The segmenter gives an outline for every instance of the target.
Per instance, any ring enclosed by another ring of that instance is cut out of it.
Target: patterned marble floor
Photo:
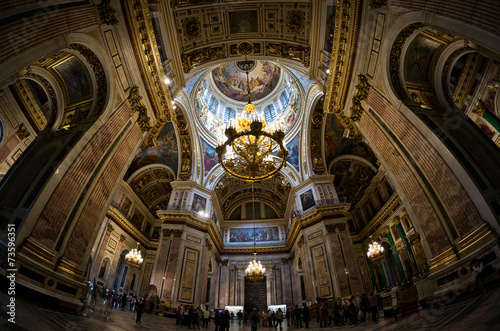
[[[144,314],[141,324],[136,324],[134,312],[117,309],[110,311],[107,319],[105,312],[98,307],[93,315],[87,317],[80,315],[73,315],[51,310],[19,300],[17,300],[16,313],[16,324],[9,323],[6,318],[6,311],[7,297],[0,292],[0,330],[59,331],[81,331],[156,330],[181,330],[185,328],[174,325],[176,319]],[[407,318],[394,320],[380,318],[377,323],[366,321],[354,326],[331,327],[327,329],[352,330],[441,330],[465,331],[474,330],[500,330],[500,288],[487,293],[471,297],[467,299],[446,304],[424,310]],[[250,331],[250,325],[238,326],[237,321],[232,321],[230,331]],[[317,321],[311,321],[310,331],[321,330]],[[293,331],[299,329],[294,327],[287,327],[285,321],[283,331]],[[274,329],[259,327],[258,331]],[[214,330],[213,323],[209,325],[209,330]]]

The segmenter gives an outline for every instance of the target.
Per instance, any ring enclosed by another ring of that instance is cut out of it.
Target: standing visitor
[[[257,308],[253,308],[252,312],[248,315],[251,325],[251,331],[257,331],[257,328],[259,324],[260,319],[257,310]]]
[[[302,310],[302,316],[305,326],[306,329],[309,328],[310,312],[310,311],[306,304],[304,302]]]
[[[143,312],[145,308],[145,300],[141,298],[136,306],[136,323],[141,323],[141,320]]]
[[[208,328],[208,325],[210,316],[210,312],[207,310],[206,309],[203,313],[203,320],[202,327]]]
[[[281,309],[282,308],[279,308],[275,315],[276,321],[275,328],[277,329],[279,323],[280,329],[281,330],[283,330],[282,326],[283,318],[283,313]]]
[[[371,292],[370,295],[369,299],[371,314],[372,312],[372,320],[373,322],[377,322],[377,311],[378,299],[374,292]]]
[[[219,329],[221,322],[221,318],[220,314],[218,310],[216,310],[215,313],[214,321],[215,327],[215,331],[219,331]]]

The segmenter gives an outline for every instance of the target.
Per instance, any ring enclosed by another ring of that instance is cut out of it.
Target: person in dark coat
[[[251,331],[256,331],[260,321],[259,315],[257,311],[257,308],[253,308],[253,310],[249,315],[248,317],[250,321],[251,325]]]
[[[215,327],[215,331],[219,331],[219,327],[221,323],[221,317],[218,310],[216,310],[215,313],[214,321]]]
[[[309,308],[307,307],[305,303],[303,305],[302,312],[302,316],[305,326],[306,329],[309,328],[310,312]]]
[[[227,331],[229,330],[230,322],[230,318],[231,318],[228,310],[225,310],[221,317],[221,324],[222,330],[220,331]]]
[[[145,301],[142,299],[140,299],[136,306],[136,323],[141,323],[141,319],[143,312],[145,308]]]

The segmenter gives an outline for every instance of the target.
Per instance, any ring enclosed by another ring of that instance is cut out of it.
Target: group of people
[[[208,328],[208,324],[211,317],[211,313],[207,310],[200,307],[196,308],[193,306],[183,306],[182,304],[177,307],[176,313],[176,325],[180,325],[186,327],[190,329],[192,328],[196,328],[200,329],[200,323],[202,323],[202,327]]]

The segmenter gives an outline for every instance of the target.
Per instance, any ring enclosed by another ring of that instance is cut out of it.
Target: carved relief
[[[303,31],[304,27],[304,21],[305,21],[303,12],[297,11],[292,11],[287,17],[286,24],[289,31],[293,33],[300,33]]]
[[[19,138],[21,140],[22,140],[30,136],[30,133],[26,128],[23,123],[19,124],[16,134]]]
[[[189,39],[194,39],[200,36],[201,32],[201,25],[197,18],[189,18],[184,22],[183,29],[184,33],[187,37]]]
[[[118,24],[118,20],[116,18],[114,14],[115,14],[116,10],[112,9],[111,6],[111,0],[102,0],[100,4],[96,7],[98,7],[99,14],[101,21],[102,22],[109,25],[114,25]]]
[[[141,100],[143,98],[139,94],[139,87],[135,86],[131,88],[128,98],[127,98],[132,108],[133,112],[138,112],[139,114],[137,121],[142,131],[145,132],[151,129],[150,119],[147,114],[147,110],[144,104]]]
[[[364,110],[362,106],[361,107],[361,102],[366,100],[368,96],[370,88],[370,85],[367,80],[365,76],[360,74],[358,77],[358,85],[356,85],[356,89],[352,101],[351,113],[349,117],[354,121],[359,121]]]
[[[189,73],[191,69],[199,66],[212,60],[222,59],[226,58],[226,45],[222,44],[224,45],[213,47],[209,47],[198,50],[187,54],[183,54],[182,57],[183,69],[185,73]]]

